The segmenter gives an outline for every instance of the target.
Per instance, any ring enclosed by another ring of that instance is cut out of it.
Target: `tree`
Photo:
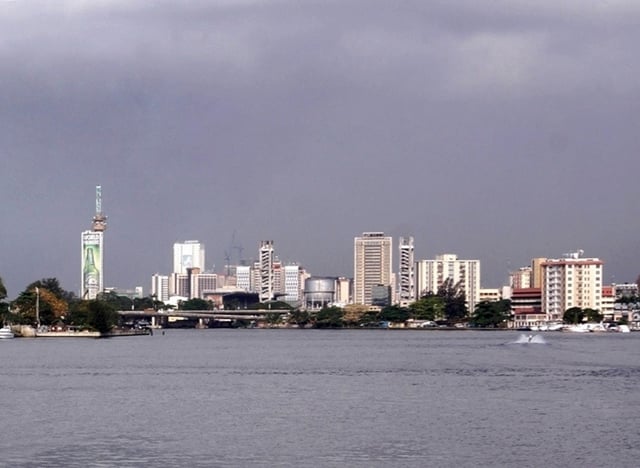
[[[409,313],[408,309],[393,305],[382,308],[378,316],[380,320],[385,321],[399,323],[405,322],[409,317]]]
[[[288,319],[288,323],[296,325],[300,328],[304,328],[311,321],[311,317],[309,312],[296,309],[291,312]]]
[[[424,295],[416,301],[409,305],[409,312],[412,318],[419,320],[430,320],[432,321],[444,318],[444,312],[445,306],[443,298],[430,292]]]
[[[66,291],[61,288],[56,278],[46,278],[32,283],[11,303],[12,307],[16,312],[17,319],[20,323],[29,324],[35,324],[37,320],[37,311],[41,323],[46,325],[52,323],[68,313],[69,307],[69,302],[75,299],[74,294]]]
[[[282,321],[282,317],[280,313],[272,312],[265,314],[265,322],[271,327],[275,326],[281,323]]]
[[[134,310],[134,303],[132,299],[126,296],[119,295],[114,291],[106,291],[98,294],[98,299],[107,302],[118,310]]]
[[[600,322],[604,319],[604,315],[602,314],[597,310],[590,308],[585,308],[583,311],[586,317],[588,322]]]
[[[0,278],[0,325],[3,325],[9,318],[9,304],[4,301],[7,296],[6,288],[1,277]]]
[[[88,314],[87,319],[88,325],[102,334],[108,333],[118,323],[119,317],[117,311],[113,305],[107,302],[98,300],[89,300],[91,301],[86,301]]]
[[[333,306],[331,307],[326,307],[322,309],[316,314],[315,319],[314,328],[339,328],[343,327],[343,310],[338,307]]]
[[[380,317],[379,316],[379,312],[375,311],[366,311],[360,315],[359,320],[356,322],[361,326],[373,326],[371,325],[379,326]]]
[[[571,307],[564,312],[563,317],[563,322],[571,324],[577,324],[582,322],[584,318],[584,311],[579,307]]]
[[[0,277],[0,301],[4,301],[4,300],[7,296],[7,292],[6,288],[2,279],[2,277]]]
[[[66,323],[81,328],[89,327],[89,301],[85,300],[75,300],[70,303],[69,308],[68,314],[66,319]]]
[[[450,322],[457,322],[463,319],[467,316],[468,312],[466,305],[466,297],[460,282],[454,284],[452,278],[447,278],[438,289],[437,295],[443,298],[444,304],[444,315],[446,320]]]
[[[492,328],[505,327],[507,321],[511,315],[511,302],[508,300],[501,300],[499,301],[483,301],[476,305],[474,312],[471,318],[471,323],[478,327]]]

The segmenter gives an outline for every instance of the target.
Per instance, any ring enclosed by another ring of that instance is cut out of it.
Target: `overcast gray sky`
[[[315,275],[352,275],[353,237],[368,230],[415,237],[417,259],[446,252],[482,260],[482,287],[497,287],[506,282],[508,270],[528,264],[533,256],[557,257],[578,248],[605,261],[605,282],[635,281],[640,269],[638,198],[640,127],[639,76],[640,2],[633,0],[416,0],[378,0],[42,1],[0,1],[0,272],[12,298],[37,278],[58,277],[64,288],[78,293],[80,278],[80,232],[90,227],[96,184],[103,186],[103,207],[110,220],[105,242],[105,286],[149,288],[152,273],[170,273],[173,242],[195,238],[206,244],[208,266],[221,270],[234,230],[247,258],[256,257],[259,239],[273,239],[281,260],[299,262]]]

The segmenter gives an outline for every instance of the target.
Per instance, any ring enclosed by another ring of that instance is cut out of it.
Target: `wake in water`
[[[539,335],[529,335],[521,334],[518,338],[518,339],[510,343],[513,344],[546,344],[546,341],[543,336]]]

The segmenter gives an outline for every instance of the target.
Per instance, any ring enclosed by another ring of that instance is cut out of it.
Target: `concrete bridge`
[[[150,321],[152,327],[167,326],[170,322],[191,321],[195,321],[197,326],[205,326],[208,322],[213,321],[228,322],[236,320],[256,321],[263,320],[269,314],[285,315],[291,310],[283,309],[269,309],[251,310],[243,309],[241,310],[176,310],[166,311],[144,310],[121,310],[117,311],[120,316],[126,319],[146,319]]]

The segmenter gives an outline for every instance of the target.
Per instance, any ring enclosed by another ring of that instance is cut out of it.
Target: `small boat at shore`
[[[0,329],[0,339],[10,339],[14,338],[14,334],[10,327],[9,326],[5,326],[1,328]]]

